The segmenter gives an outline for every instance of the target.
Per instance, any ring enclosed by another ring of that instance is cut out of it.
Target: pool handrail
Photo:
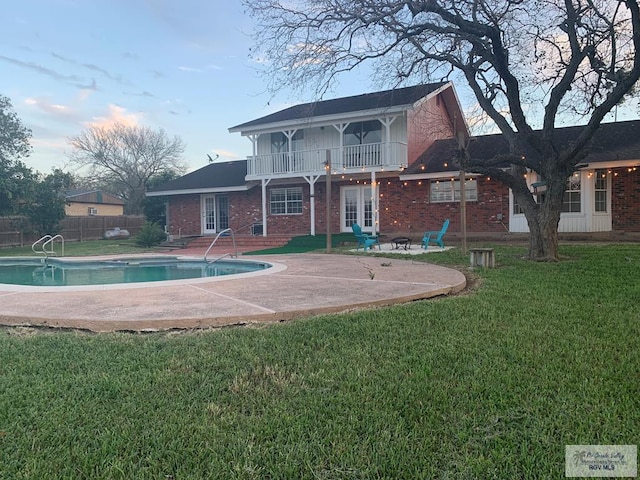
[[[46,252],[43,251],[41,246],[40,245],[41,251],[36,250],[36,246],[52,238],[52,236],[47,234],[42,237],[34,242],[32,245],[32,251],[37,254],[44,254],[46,257]]]
[[[212,263],[228,255],[228,256],[237,258],[238,257],[236,244],[234,232],[231,228],[227,228],[218,233],[214,239],[209,246],[204,255],[204,261],[207,262],[207,256],[212,247],[214,246],[220,236],[226,233],[230,233],[232,238],[234,253],[233,255],[229,253],[221,256],[208,263]]]
[[[57,255],[52,245],[54,240],[61,240],[62,249],[61,250],[61,256],[64,256],[64,237],[59,234],[52,236],[47,234],[42,237],[36,241],[32,245],[32,251],[37,254],[43,254],[47,259],[49,255]],[[40,246],[40,250],[36,250],[36,246]],[[50,250],[47,250],[47,245],[50,245]]]

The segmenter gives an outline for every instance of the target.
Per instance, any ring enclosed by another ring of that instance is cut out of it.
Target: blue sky
[[[164,129],[169,135],[180,135],[186,144],[185,159],[191,171],[207,164],[207,154],[218,155],[220,160],[244,158],[251,153],[251,144],[247,139],[227,131],[229,127],[245,122],[307,99],[290,98],[285,91],[279,97],[271,98],[258,71],[261,66],[250,59],[252,22],[239,1],[167,0],[23,0],[3,3],[3,31],[0,41],[0,94],[8,96],[21,120],[33,133],[33,153],[24,163],[46,174],[54,167],[64,168],[71,148],[67,139],[94,124],[107,124],[117,121]],[[371,86],[358,82],[333,93],[337,96],[356,94],[371,90]]]
[[[11,98],[15,110],[25,125],[33,131],[33,154],[24,161],[30,167],[47,174],[54,167],[65,168],[71,148],[66,140],[93,125],[107,125],[117,121],[163,129],[170,135],[180,135],[186,144],[185,159],[190,171],[207,165],[207,153],[222,160],[244,158],[251,153],[251,143],[245,138],[228,132],[228,128],[295,104],[314,99],[295,97],[285,89],[274,99],[266,90],[266,81],[259,73],[261,66],[250,58],[252,25],[239,0],[23,0],[2,2],[3,30],[0,40],[0,93]],[[326,94],[325,98],[353,95],[377,90],[363,70],[339,78],[339,86]],[[465,108],[472,104],[462,84],[455,86]],[[637,118],[638,112],[636,107],[620,114],[619,119]]]

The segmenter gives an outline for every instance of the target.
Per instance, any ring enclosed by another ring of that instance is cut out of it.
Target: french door
[[[351,225],[355,223],[359,224],[364,232],[371,232],[373,229],[373,214],[372,191],[370,186],[348,186],[341,188],[341,231],[346,232],[352,232]]]
[[[208,234],[217,233],[229,227],[228,196],[224,195],[209,195],[202,197],[202,234]]]

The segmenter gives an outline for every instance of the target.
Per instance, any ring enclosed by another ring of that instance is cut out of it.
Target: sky
[[[56,168],[66,169],[72,148],[67,140],[92,126],[120,122],[164,129],[169,136],[179,135],[186,144],[184,158],[190,171],[208,164],[207,153],[218,161],[244,158],[251,153],[251,142],[239,134],[230,134],[227,129],[308,99],[289,98],[286,91],[274,98],[266,91],[266,82],[260,73],[260,65],[250,58],[252,25],[239,0],[22,0],[2,2],[3,31],[0,37],[0,94],[9,97],[22,123],[32,130],[32,155],[23,160],[26,165],[45,174]],[[331,96],[345,96],[372,91],[357,81],[343,86]]]
[[[206,166],[209,154],[218,161],[241,159],[251,154],[251,142],[237,133],[229,134],[228,128],[314,98],[293,98],[293,92],[284,89],[274,98],[266,89],[266,80],[261,74],[262,65],[252,59],[249,51],[253,44],[251,18],[244,11],[240,0],[5,0],[2,5],[3,29],[0,39],[0,94],[9,97],[22,123],[32,130],[32,155],[23,160],[27,166],[46,174],[53,168],[68,170],[68,156],[72,151],[68,139],[95,125],[106,126],[116,122],[162,129],[170,136],[179,135],[186,144],[184,159],[189,171]],[[339,84],[323,98],[333,98],[370,92],[377,90],[364,69],[339,78]],[[471,108],[463,85],[455,85],[464,107]],[[630,116],[637,119],[637,108]]]

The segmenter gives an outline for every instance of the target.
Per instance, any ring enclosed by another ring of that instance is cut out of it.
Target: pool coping
[[[0,284],[0,324],[62,328],[83,329],[95,332],[134,331],[153,331],[175,329],[203,328],[276,322],[330,313],[402,303],[456,293],[466,288],[466,279],[463,273],[453,269],[404,258],[379,257],[372,255],[341,255],[318,253],[319,254],[252,255],[251,260],[280,265],[278,271],[261,271],[259,275],[224,277],[186,281],[170,285],[166,282],[126,292],[122,289],[102,288],[97,290],[53,291],[9,291]]]
[[[118,290],[123,290],[172,286],[184,284],[194,284],[228,280],[230,276],[217,276],[185,279],[158,281],[85,285],[63,286],[36,286],[0,283],[0,291],[19,292],[62,292],[85,291]],[[69,263],[76,263],[96,261],[137,259],[146,258],[168,258],[180,260],[203,262],[202,256],[155,254],[145,254],[133,255],[129,254],[102,256],[72,257],[55,257],[54,260],[62,260]],[[266,262],[252,258],[229,259],[225,257],[224,262],[262,263],[270,265],[269,268],[248,272],[234,274],[232,278],[245,278],[276,273],[286,269],[284,265],[274,262]],[[34,257],[23,257],[0,257],[0,263],[7,258],[34,260]]]

